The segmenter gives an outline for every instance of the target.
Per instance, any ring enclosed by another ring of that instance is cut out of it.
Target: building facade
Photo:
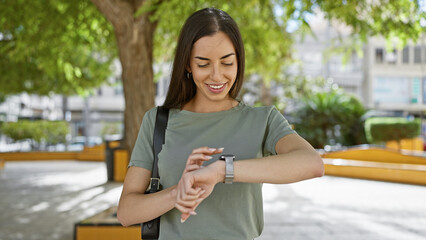
[[[364,97],[366,106],[373,109],[406,112],[404,113],[411,114],[422,115],[426,110],[426,37],[424,36],[416,43],[409,43],[406,47],[401,50],[394,49],[388,52],[385,47],[385,40],[380,38],[371,38],[365,47],[365,66],[369,66],[364,71],[365,84],[363,88]]]

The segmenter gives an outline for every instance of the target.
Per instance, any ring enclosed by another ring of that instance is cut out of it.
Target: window
[[[383,48],[376,48],[375,53],[375,59],[377,64],[382,64],[384,60],[384,52]]]
[[[404,47],[404,49],[402,51],[402,63],[404,64],[408,64],[410,63],[409,58],[409,47],[407,46],[408,47]]]
[[[421,63],[421,46],[415,46],[414,49],[414,63],[418,64]]]
[[[396,64],[397,60],[397,53],[395,48],[394,50],[390,52],[386,52],[386,62],[390,64]]]

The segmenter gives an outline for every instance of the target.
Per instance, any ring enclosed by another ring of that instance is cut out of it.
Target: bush
[[[403,139],[407,139],[414,138],[420,135],[421,131],[421,123],[420,119],[410,120],[403,118],[379,117],[366,119],[365,128],[367,139],[370,143],[381,143],[389,141],[399,141]]]
[[[2,127],[2,130],[3,134],[7,136],[13,140],[16,141],[33,138],[33,134],[31,130],[31,128],[33,128],[29,122],[30,121],[26,121],[22,120],[24,121],[14,122],[5,122]]]
[[[20,120],[17,122],[7,122],[3,124],[2,128],[3,134],[16,141],[27,139],[31,139],[35,142],[39,144],[43,141],[48,145],[54,145],[60,143],[65,143],[66,139],[66,135],[70,132],[69,131],[68,123],[64,121],[48,121],[42,120],[38,121]]]
[[[44,127],[45,131],[44,134],[46,143],[49,145],[55,145],[59,143],[65,143],[66,141],[66,135],[69,134],[69,127],[67,122],[65,121],[53,121],[55,122],[42,121],[45,123],[42,123]]]
[[[296,131],[316,148],[323,148],[326,144],[334,145],[338,143],[342,145],[355,145],[365,143],[365,139],[362,118],[366,111],[360,101],[355,97],[342,91],[333,91],[329,92],[322,92],[313,94],[303,99],[300,108],[295,113],[295,121]]]

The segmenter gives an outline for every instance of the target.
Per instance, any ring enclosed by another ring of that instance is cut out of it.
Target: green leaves
[[[68,123],[64,121],[47,121],[43,120],[35,121],[21,120],[17,122],[9,122],[3,123],[2,128],[2,133],[15,141],[27,139],[31,139],[38,143],[45,142],[49,145],[54,145],[60,143],[65,143],[66,139],[65,139],[69,131]]]
[[[352,28],[352,33],[356,40],[341,47],[338,51],[349,54],[348,47],[355,45],[359,48],[370,35],[382,35],[388,39],[388,48],[395,44],[400,48],[410,39],[416,40],[425,29],[419,22],[425,19],[425,12],[420,9],[417,1],[405,0],[386,0],[382,1],[350,0],[341,1],[329,0],[248,0],[241,1],[217,0],[184,1],[178,0],[162,1],[158,0],[147,0],[140,9],[131,14],[136,18],[149,11],[151,21],[158,21],[155,37],[154,53],[156,62],[171,61],[175,48],[179,32],[186,18],[196,10],[207,7],[215,7],[227,11],[239,25],[246,48],[246,74],[250,75],[255,73],[261,76],[268,86],[270,81],[279,79],[286,65],[291,62],[292,45],[295,40],[295,33],[302,34],[310,33],[309,16],[320,11],[325,13],[326,18],[344,23]],[[110,63],[117,54],[113,28],[89,0],[77,0],[73,1],[61,0],[33,1],[3,0],[0,10],[0,80],[1,87],[0,94],[12,94],[24,91],[29,93],[48,94],[52,92],[64,94],[83,94],[90,88],[98,86],[111,75]]]
[[[420,9],[417,1],[409,0],[389,0],[377,1],[355,0],[338,1],[322,0],[317,0],[316,3],[321,10],[326,13],[327,18],[331,20],[338,20],[353,28],[352,34],[360,37],[363,41],[367,40],[368,36],[376,36],[380,35],[384,37],[389,41],[396,42],[396,45],[401,48],[406,44],[409,39],[415,41],[419,38],[421,33],[425,30],[425,26],[421,26],[420,20],[425,18],[425,13]]]
[[[171,61],[174,51],[179,31],[187,17],[196,10],[206,7],[216,7],[227,11],[239,25],[243,38],[246,50],[246,74],[250,75],[255,73],[261,76],[268,86],[269,81],[279,79],[286,65],[291,63],[292,44],[295,40],[296,34],[312,34],[308,19],[312,15],[322,11],[328,19],[344,23],[352,28],[353,39],[343,44],[336,42],[340,47],[330,53],[342,53],[347,57],[355,50],[359,51],[369,36],[381,35],[393,42],[396,37],[396,44],[400,47],[410,39],[416,40],[424,30],[420,24],[420,19],[426,17],[420,10],[416,1],[404,0],[369,1],[365,0],[348,0],[344,1],[326,0],[252,0],[238,1],[218,0],[190,1],[184,2],[177,0],[164,1],[153,10],[152,6],[158,1],[152,0],[146,2],[140,11],[154,10],[152,20],[158,20],[158,26],[155,37],[155,55],[157,61]]]
[[[0,92],[4,94],[12,94],[22,92],[34,93],[45,95],[50,93],[73,94],[84,94],[88,89],[99,85],[106,80],[111,73],[109,65],[115,55],[114,44],[112,29],[107,21],[103,18],[95,7],[88,0],[68,1],[57,0],[45,1],[29,1],[24,2],[9,0],[3,3],[0,12],[0,31],[4,37],[0,39],[0,82],[2,86]]]
[[[345,93],[339,90],[335,91],[315,93],[304,98],[300,108],[296,113],[296,131],[315,147],[322,148],[327,144],[333,145],[338,143],[344,145],[360,144],[365,142],[363,134],[362,123],[361,117],[365,114],[365,110],[363,106],[356,97]]]

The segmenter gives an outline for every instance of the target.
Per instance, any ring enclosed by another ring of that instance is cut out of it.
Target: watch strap
[[[221,157],[223,157],[225,161],[225,179],[224,183],[227,184],[232,184],[234,179],[234,161],[235,157],[232,155],[225,155]]]

